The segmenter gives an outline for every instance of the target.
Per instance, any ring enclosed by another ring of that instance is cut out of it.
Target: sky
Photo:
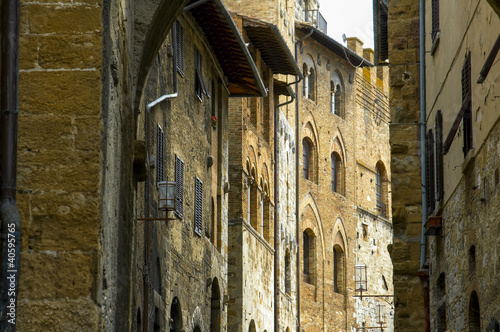
[[[327,34],[337,41],[342,43],[342,33],[349,37],[357,37],[364,42],[363,48],[373,48],[373,19],[372,12],[373,0],[319,0],[320,4],[320,11],[327,22]]]

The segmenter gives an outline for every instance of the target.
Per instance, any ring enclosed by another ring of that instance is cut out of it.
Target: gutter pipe
[[[279,218],[279,177],[279,141],[278,137],[279,129],[279,108],[293,102],[296,96],[296,95],[288,84],[286,87],[292,98],[288,101],[275,106],[274,119],[274,138],[275,136],[274,147],[275,162],[274,171],[274,197],[275,201],[274,216],[274,251],[275,249],[274,258],[274,300],[275,304],[274,311],[274,331],[279,332],[279,313],[280,303],[279,298],[280,294],[279,281],[279,276],[278,272],[280,259],[279,261],[280,254],[279,250],[280,246],[279,237],[279,225],[280,227]]]
[[[296,128],[295,138],[296,140],[296,158],[295,162],[296,170],[296,194],[295,192],[296,198],[296,237],[298,245],[297,248],[298,248],[296,256],[296,266],[297,280],[296,285],[297,289],[296,293],[297,305],[297,332],[300,332],[301,319],[300,314],[300,275],[301,277],[300,268],[300,234],[299,227],[300,213],[299,208],[300,202],[299,191],[300,187],[299,182],[300,178],[299,171],[299,149],[300,145],[299,128],[299,113],[299,83],[303,77],[303,76],[296,82],[296,89],[297,93],[296,100],[296,113],[295,117],[296,123],[295,122]],[[311,28],[311,31],[295,43],[295,60],[298,67],[298,45],[311,36],[314,32],[314,28]]]
[[[149,118],[150,112],[156,105],[166,100],[172,99],[178,97],[177,63],[176,55],[177,53],[176,42],[173,42],[173,53],[172,70],[174,93],[163,95],[155,100],[147,104],[145,113],[146,135],[146,147],[147,161],[149,164],[150,158],[150,131],[151,131]],[[143,271],[144,296],[143,321],[143,332],[149,332],[149,306],[150,280],[149,276],[150,268],[150,245],[149,240],[150,226],[148,221],[145,221],[144,226],[145,250],[145,265]],[[145,185],[145,217],[147,220],[150,216],[150,198],[149,194],[150,178],[150,171],[148,168],[147,173],[147,179]]]
[[[421,246],[420,269],[418,272],[419,277],[422,281],[425,322],[425,331],[430,332],[430,319],[429,286],[429,269],[425,266],[426,254],[426,244],[425,225],[427,218],[427,198],[426,177],[427,173],[426,166],[427,159],[426,152],[426,79],[425,72],[426,68],[425,55],[425,0],[419,0],[420,40],[419,44],[420,58],[420,122],[421,168],[422,207],[422,223]]]
[[[21,247],[21,218],[16,204],[17,138],[19,97],[18,93],[19,59],[19,0],[5,0],[3,3],[2,34],[1,66],[0,127],[0,199],[1,241],[1,259],[2,265],[0,274],[1,278],[0,286],[1,292],[0,331],[15,331],[17,315],[17,296],[19,284],[19,267]]]

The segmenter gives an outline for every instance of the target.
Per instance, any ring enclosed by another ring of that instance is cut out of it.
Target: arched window
[[[341,233],[337,232],[334,242],[333,253],[333,258],[334,262],[333,266],[334,286],[334,292],[342,294],[344,292],[345,284],[344,278],[345,270],[345,263],[344,242]]]
[[[338,83],[336,86],[334,98],[335,102],[335,106],[334,113],[335,114],[339,116],[342,116],[342,90],[340,85]]]
[[[315,71],[313,67],[314,66],[307,67],[309,66],[305,63],[304,62],[303,69],[304,78],[303,83],[303,96],[311,100],[315,100],[315,82],[316,78]]]
[[[252,319],[249,326],[249,332],[256,332],[256,325],[253,319]]]
[[[303,271],[305,283],[306,282],[310,284],[314,284],[315,252],[315,243],[314,233],[309,228],[303,232]]]
[[[180,332],[182,329],[182,314],[181,307],[179,301],[177,297],[174,297],[174,298],[171,305],[170,316],[170,332]]]
[[[303,74],[304,78],[303,83],[303,96],[308,97],[309,93],[309,72],[306,64],[304,64],[303,67]]]
[[[291,271],[290,256],[290,252],[287,248],[285,256],[285,293],[290,294],[291,292]]]
[[[315,76],[315,72],[313,68],[311,68],[310,71],[308,81],[308,86],[309,84],[308,91],[308,98],[311,100],[315,100],[315,81],[316,77]]]
[[[337,84],[333,81],[330,82],[330,86],[331,112],[334,114],[338,116],[342,116],[342,89],[340,85],[341,84]]]
[[[211,309],[210,332],[219,332],[220,330],[220,293],[219,284],[217,278],[214,278],[213,283],[212,281]]]
[[[470,298],[469,305],[469,309],[468,322],[469,332],[479,332],[481,331],[480,322],[480,310],[478,297],[476,292],[474,291],[473,291]]]
[[[308,138],[304,138],[302,142],[304,143],[302,145],[303,149],[303,176],[304,178],[309,180],[310,178],[311,160],[311,156],[312,144],[311,144],[309,139]]]
[[[333,152],[331,155],[331,188],[333,192],[340,192],[340,182],[341,176],[340,178],[341,169],[340,171],[341,166],[341,162],[340,157],[337,152]]]

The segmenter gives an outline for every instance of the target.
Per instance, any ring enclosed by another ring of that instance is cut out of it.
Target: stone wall
[[[440,34],[437,41],[426,37],[426,46],[434,50],[426,57],[427,121],[427,130],[432,130],[435,136],[438,128],[437,113],[441,110],[443,141],[448,137],[462,103],[462,72],[467,54],[471,56],[471,98],[472,150],[464,149],[464,137],[466,133],[462,120],[452,138],[450,147],[443,157],[443,171],[441,175],[436,172],[436,180],[440,175],[444,183],[444,192],[440,200],[436,195],[436,209],[430,212],[431,217],[440,217],[442,227],[436,236],[428,236],[430,283],[430,322],[431,330],[443,329],[456,331],[489,330],[494,322],[500,320],[498,280],[500,243],[498,237],[499,223],[498,208],[499,199],[498,188],[499,115],[495,99],[490,97],[500,78],[500,71],[493,65],[482,83],[477,83],[477,78],[499,35],[489,32],[498,30],[500,23],[498,16],[488,2],[473,1],[460,10],[447,2],[440,2],[440,11],[450,14],[439,16]],[[432,29],[430,12],[426,17],[426,29]]]
[[[227,282],[227,195],[224,189],[228,172],[228,95],[218,62],[213,61],[206,41],[200,38],[201,32],[189,15],[182,15],[178,19],[183,28],[184,72],[177,74],[178,84],[178,96],[170,101],[165,101],[152,108],[148,115],[149,120],[145,120],[146,110],[143,105],[138,120],[137,139],[147,143],[150,139],[149,154],[149,180],[138,185],[137,197],[138,215],[147,218],[164,216],[164,212],[158,212],[157,169],[158,165],[157,134],[159,124],[165,135],[165,147],[163,159],[166,181],[173,181],[176,177],[176,157],[184,161],[183,184],[183,213],[170,212],[171,221],[145,221],[151,223],[149,230],[139,221],[137,229],[144,232],[137,240],[135,249],[137,254],[134,266],[142,267],[144,263],[143,249],[149,245],[149,279],[153,281],[149,291],[149,311],[155,309],[154,325],[160,328],[168,326],[169,318],[187,330],[192,330],[197,326],[205,331],[212,324],[218,324],[224,330],[227,322],[224,300]],[[155,63],[149,72],[142,105],[148,104],[165,94],[174,94],[172,71],[172,39],[170,34],[162,46]],[[202,75],[208,91],[199,98],[195,91],[195,48],[200,52],[202,59]],[[200,235],[195,229],[195,178],[202,181],[202,227]],[[140,299],[144,296],[143,271],[138,267],[135,272],[136,314],[143,313],[145,309]],[[180,307],[181,313],[180,317],[173,315],[173,306]],[[212,115],[217,118],[217,125],[212,124]],[[146,193],[150,194],[149,208]]]
[[[20,42],[18,176],[18,202],[23,228],[19,295],[18,330],[34,331],[51,330],[97,330],[99,322],[98,296],[96,286],[99,281],[99,231],[102,225],[100,219],[101,212],[102,168],[103,115],[101,109],[102,83],[102,1],[91,1],[84,4],[21,3]]]
[[[420,243],[422,224],[421,195],[420,148],[420,127],[416,124],[420,121],[419,98],[419,66],[414,64],[419,63],[419,4],[415,1],[390,1],[389,5],[388,20],[388,38],[390,66],[390,107],[392,124],[390,126],[392,189],[392,211],[394,230],[394,242],[390,249],[394,270],[395,314],[395,331],[421,331],[425,328],[424,307],[421,282],[417,274],[420,267]],[[402,79],[405,72],[410,73],[413,79],[406,82]]]
[[[372,312],[371,308],[355,307],[354,264],[368,263],[372,258],[360,250],[357,238],[362,221],[358,217],[358,206],[370,211],[375,220],[369,222],[372,231],[370,241],[375,237],[379,240],[376,265],[384,271],[392,286],[391,267],[387,250],[387,239],[392,233],[389,212],[386,219],[377,216],[381,213],[376,206],[375,168],[381,162],[384,166],[385,203],[390,200],[390,178],[388,133],[387,88],[384,89],[384,74],[380,75],[380,85],[377,81],[376,68],[372,80],[366,80],[363,75],[363,68],[357,69],[330,50],[316,42],[310,37],[304,41],[299,54],[299,65],[314,69],[315,80],[314,91],[305,96],[304,83],[299,84],[301,138],[299,150],[300,162],[300,229],[299,233],[301,292],[301,326],[307,331],[325,330],[344,331],[353,328]],[[314,240],[313,255],[309,254],[309,276],[304,273],[304,231]],[[303,139],[311,143],[309,179],[304,178]],[[331,105],[331,82],[338,86],[341,96],[334,101],[340,108]],[[338,166],[335,188],[332,182],[332,155],[338,158]],[[356,39],[360,43],[349,46],[363,54],[362,42]]]

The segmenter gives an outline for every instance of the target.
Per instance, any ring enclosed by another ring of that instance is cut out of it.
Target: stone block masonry
[[[77,4],[67,1],[60,2],[34,3],[21,1],[20,54],[20,86],[18,168],[19,206],[23,221],[23,232],[19,300],[18,331],[58,331],[97,330],[99,319],[95,291],[99,243],[101,178],[102,156],[100,151],[102,139],[101,97],[102,93],[102,7],[99,1],[89,1]]]

